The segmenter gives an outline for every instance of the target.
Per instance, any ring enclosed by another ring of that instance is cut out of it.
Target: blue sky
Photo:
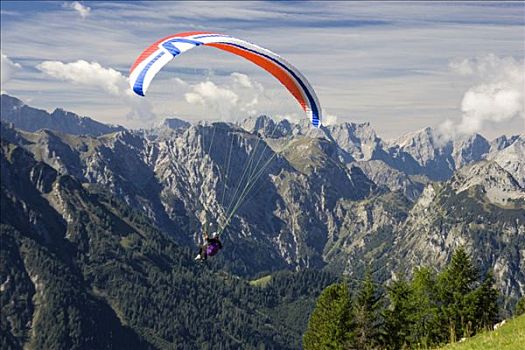
[[[489,137],[525,132],[522,88],[525,33],[525,4],[521,2],[203,2],[17,2],[1,1],[2,90],[40,108],[53,109],[59,106],[101,121],[133,127],[146,127],[170,116],[179,116],[188,120],[235,120],[249,115],[264,114],[292,118],[302,118],[302,111],[295,101],[279,83],[259,68],[241,59],[211,48],[200,48],[181,55],[156,77],[145,99],[128,95],[125,82],[129,68],[139,53],[152,42],[169,34],[193,30],[222,32],[263,46],[284,57],[302,71],[317,92],[328,122],[370,122],[382,137],[391,138],[427,126],[466,132],[479,132]]]

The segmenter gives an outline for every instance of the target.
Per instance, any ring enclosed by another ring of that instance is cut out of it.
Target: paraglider
[[[175,57],[189,50],[199,46],[207,46],[216,48],[244,58],[264,69],[279,81],[299,103],[314,127],[321,127],[321,108],[316,93],[302,73],[283,58],[271,51],[246,41],[222,34],[209,32],[184,32],[165,37],[153,43],[138,56],[130,70],[129,82],[132,90],[140,96],[144,96],[153,80],[162,68]],[[210,239],[205,232],[205,242],[201,247],[195,260],[205,260],[210,256],[216,255],[223,246],[219,238],[253,187],[277,153],[274,152],[272,156],[264,161],[260,167],[262,155],[257,162],[254,158],[260,138],[243,172],[229,207],[225,212],[225,219],[222,225]],[[246,178],[244,187],[240,186]]]
[[[214,232],[210,238],[206,232],[204,232],[204,237],[205,241],[203,245],[200,246],[198,255],[194,259],[200,261],[206,261],[209,256],[213,256],[217,254],[223,247],[222,243],[217,233],[218,232]]]
[[[315,92],[304,76],[293,66],[281,57],[271,51],[249,42],[226,35],[208,32],[185,32],[168,36],[157,41],[142,52],[131,67],[129,79],[131,88],[136,94],[144,96],[150,84],[158,72],[175,57],[197,46],[210,46],[242,57],[256,64],[268,72],[281,82],[299,103],[311,121],[314,127],[321,127],[321,108]]]

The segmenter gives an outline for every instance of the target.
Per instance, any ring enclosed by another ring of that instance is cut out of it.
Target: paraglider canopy
[[[168,36],[155,42],[140,54],[131,68],[129,80],[131,87],[136,94],[144,96],[151,82],[157,73],[170,61],[178,55],[195,47],[203,45],[217,48],[242,57],[256,64],[268,72],[281,82],[299,103],[315,127],[321,127],[321,108],[316,93],[303,75],[293,66],[281,57],[273,52],[246,41],[222,34],[207,32],[185,32]]]

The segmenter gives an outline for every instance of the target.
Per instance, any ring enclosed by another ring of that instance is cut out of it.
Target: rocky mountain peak
[[[428,127],[418,131],[405,135],[398,139],[390,142],[389,152],[394,158],[394,166],[398,169],[407,169],[410,173],[417,174],[423,174],[434,180],[445,180],[449,178],[455,170],[465,165],[484,159],[487,155],[490,149],[490,144],[484,137],[478,134],[451,138],[432,128]]]
[[[472,135],[459,138],[453,141],[453,145],[452,158],[454,159],[455,167],[458,168],[462,167],[464,165],[479,161],[485,158],[490,149],[490,145],[488,141],[482,136],[476,133]]]
[[[162,122],[161,127],[163,127],[171,129],[184,129],[188,128],[191,124],[188,122],[178,118],[167,118]]]
[[[294,128],[299,129],[298,125],[292,125],[288,120],[284,119],[277,121],[269,116],[265,115],[261,115],[257,117],[251,117],[246,119],[240,123],[241,127],[249,132],[258,133],[263,136],[269,138],[278,138],[287,136],[291,135]]]
[[[15,110],[20,108],[25,105],[24,102],[17,98],[6,94],[1,94],[0,98],[2,111],[4,110],[13,109]]]
[[[325,128],[329,137],[337,143],[339,147],[354,159],[360,160],[382,159],[381,153],[383,146],[382,140],[378,137],[374,129],[370,125],[369,123],[361,123],[359,124],[346,122],[341,124],[332,125]]]
[[[491,149],[489,150],[492,152],[501,150],[508,147],[509,146],[515,142],[520,136],[521,135],[515,135],[509,136],[503,135],[496,138],[490,142]]]
[[[440,133],[431,127],[428,127],[414,132],[408,133],[390,143],[395,145],[422,160],[424,163],[429,160],[434,158],[436,154],[442,153],[444,149],[450,148],[451,142]]]
[[[59,118],[63,117],[67,118],[71,118],[79,120],[87,117],[81,117],[76,114],[72,112],[67,111],[62,108],[57,108],[49,115],[52,117]]]
[[[510,173],[520,185],[523,188],[525,188],[525,135],[520,135],[515,137],[513,142],[508,147],[504,148],[499,151],[489,153],[488,159],[493,160]]]

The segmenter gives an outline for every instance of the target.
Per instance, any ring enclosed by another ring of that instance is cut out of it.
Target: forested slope
[[[335,279],[328,274],[314,271],[297,274],[281,274],[263,289],[251,286],[244,280],[219,271],[216,263],[196,264],[189,249],[180,247],[153,226],[149,220],[110,195],[79,183],[68,175],[60,175],[50,167],[33,159],[24,149],[3,142],[1,159],[2,173],[2,224],[1,228],[2,284],[2,348],[20,348],[27,346],[38,348],[126,348],[132,344],[134,348],[223,349],[235,348],[244,349],[257,347],[293,349],[298,347],[302,330],[301,325],[289,324],[290,315],[283,315],[280,309],[290,304],[301,305],[295,312],[308,313],[317,294],[327,284]]]

